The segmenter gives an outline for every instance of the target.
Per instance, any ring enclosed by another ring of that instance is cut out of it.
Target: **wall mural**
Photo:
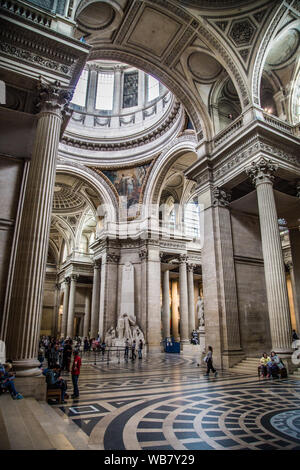
[[[150,164],[146,164],[138,167],[132,168],[128,168],[117,170],[101,170],[104,175],[109,179],[116,189],[121,199],[126,205],[129,217],[136,217],[138,210],[138,205],[140,201],[140,198],[142,187],[146,179]]]

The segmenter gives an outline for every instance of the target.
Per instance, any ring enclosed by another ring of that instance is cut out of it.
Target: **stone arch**
[[[58,173],[63,173],[70,174],[76,176],[84,181],[92,187],[96,192],[99,196],[100,200],[104,203],[107,216],[107,220],[110,222],[116,222],[118,218],[118,202],[112,189],[104,178],[99,175],[89,168],[74,162],[71,163],[66,161],[58,160],[56,171]]]
[[[257,52],[252,75],[251,88],[252,102],[256,105],[260,106],[260,88],[263,71],[264,66],[267,55],[271,47],[272,42],[276,35],[281,24],[281,21],[287,12],[289,7],[281,1],[262,39],[259,50]]]
[[[158,208],[164,180],[170,168],[177,159],[186,152],[196,152],[196,140],[194,136],[191,136],[189,141],[186,135],[175,139],[169,145],[155,161],[147,182],[144,194],[143,206],[145,211],[149,211],[143,215],[147,216],[151,215],[158,216]],[[148,214],[153,209],[155,213]]]

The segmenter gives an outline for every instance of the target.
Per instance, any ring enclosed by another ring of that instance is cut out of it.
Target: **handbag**
[[[208,361],[208,357],[206,356],[205,355],[204,359],[203,359],[206,364]]]

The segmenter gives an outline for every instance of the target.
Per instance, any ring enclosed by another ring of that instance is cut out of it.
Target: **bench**
[[[57,400],[60,405],[61,401],[61,389],[59,388],[48,388],[47,391],[46,401],[48,402],[49,399],[57,399]]]

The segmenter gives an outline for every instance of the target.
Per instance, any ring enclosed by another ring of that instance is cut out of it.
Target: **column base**
[[[195,357],[201,364],[201,356],[204,355],[204,351],[202,346],[199,344],[197,345],[189,343],[184,343],[182,344],[181,345],[181,354],[184,356]]]
[[[40,363],[38,360],[32,359],[27,359],[25,360],[17,360],[13,362],[13,366],[16,372],[16,376],[19,377],[30,377],[41,376],[42,372],[40,368],[39,369]]]
[[[245,358],[246,356],[242,349],[237,349],[239,350],[226,351],[222,352],[221,363],[222,361],[222,368],[227,369],[231,368],[232,367],[237,364]]]
[[[16,377],[14,381],[17,392],[21,393],[25,398],[29,397],[33,397],[37,400],[42,401],[46,401],[46,397],[47,389],[45,377],[42,375],[38,377]]]

